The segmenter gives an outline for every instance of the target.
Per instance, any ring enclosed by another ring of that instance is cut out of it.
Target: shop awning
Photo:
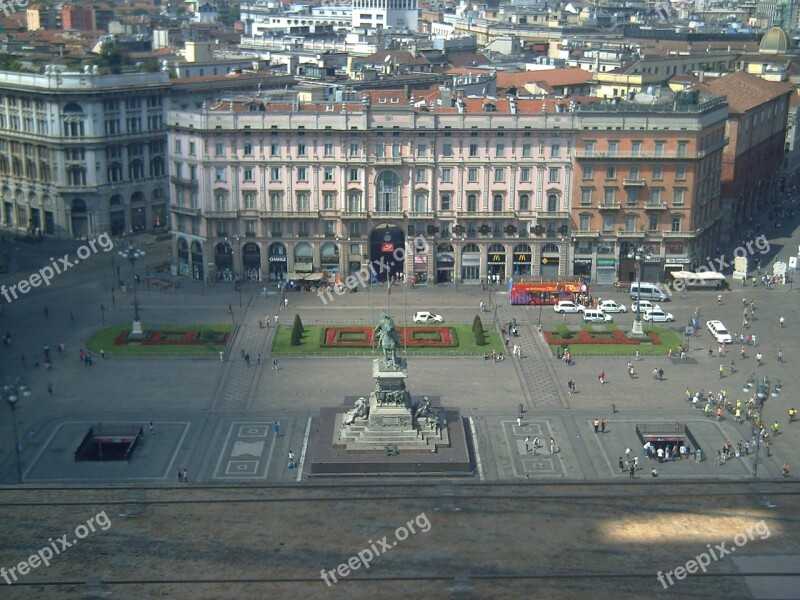
[[[300,281],[319,281],[323,279],[323,273],[307,273],[287,272],[285,277],[289,280]]]

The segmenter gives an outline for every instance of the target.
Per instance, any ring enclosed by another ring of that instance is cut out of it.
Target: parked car
[[[717,320],[711,320],[706,323],[706,327],[718,343],[724,343],[729,344],[733,342],[733,338],[722,322]]]
[[[659,308],[660,309],[652,309],[642,312],[642,318],[644,321],[659,322],[671,322],[676,321],[674,317],[671,313],[665,312]]]
[[[609,314],[605,313],[598,309],[590,309],[588,308],[583,311],[583,318],[584,322],[601,322],[599,323],[608,322],[613,322],[613,317]]]
[[[413,321],[415,323],[422,323],[426,324],[439,323],[443,323],[444,318],[440,315],[426,311],[421,311],[414,314]]]
[[[613,300],[603,300],[598,304],[597,308],[601,310],[606,313],[626,313],[627,309],[625,305],[619,303]]]
[[[659,304],[655,304],[648,300],[642,300],[640,303],[634,302],[631,305],[631,311],[636,313],[637,309],[637,304],[641,305],[640,306],[640,311],[643,312],[650,310],[661,310],[661,306]]]
[[[558,301],[554,306],[554,311],[558,313],[579,313],[584,311],[584,307],[572,301]]]

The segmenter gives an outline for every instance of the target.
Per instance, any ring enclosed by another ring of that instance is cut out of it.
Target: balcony
[[[619,151],[615,152],[588,152],[584,150],[576,150],[576,158],[586,160],[601,160],[606,161],[639,159],[644,160],[692,160],[696,158],[702,158],[701,153],[678,152],[677,150],[657,152],[634,152],[630,151],[626,152]]]
[[[662,233],[663,237],[668,238],[680,238],[693,237],[695,233],[687,231],[673,231],[663,231]]]
[[[185,187],[198,188],[198,181],[184,178],[179,178],[171,175],[170,180],[173,184]]]
[[[644,206],[645,210],[665,210],[669,207],[664,203],[646,203]]]
[[[644,238],[646,234],[646,231],[634,230],[617,230],[617,237],[634,238]]]
[[[258,218],[260,212],[256,209],[250,208],[252,209],[241,209],[239,212],[239,216],[247,218]]]
[[[434,211],[409,211],[406,216],[410,219],[427,219],[429,220],[434,218]]]
[[[592,231],[588,230],[572,230],[572,236],[577,239],[578,238],[599,238],[600,232],[596,230]]]
[[[635,179],[623,178],[623,186],[632,187],[643,187],[647,184],[644,179]]]
[[[398,165],[402,164],[403,157],[382,156],[380,157],[376,156],[373,160],[373,165]]]
[[[512,219],[516,217],[516,213],[513,211],[492,211],[480,215],[481,218],[502,219]]]
[[[405,217],[404,212],[399,210],[395,211],[388,211],[374,210],[370,212],[370,216],[377,218],[388,218],[401,219]]]
[[[613,202],[609,203],[603,202],[598,205],[598,210],[619,210],[622,208],[621,203],[617,202]]]
[[[200,215],[200,210],[197,208],[193,208],[176,205],[171,205],[170,207],[171,211],[177,214],[195,217]]]
[[[540,219],[569,219],[571,214],[567,211],[549,211],[543,210],[537,213],[537,217]]]
[[[237,211],[233,210],[227,210],[225,211],[206,211],[204,214],[205,217],[211,219],[232,219],[237,217]]]
[[[344,211],[340,214],[342,219],[367,219],[368,215],[367,211],[361,210],[355,210],[351,211]]]

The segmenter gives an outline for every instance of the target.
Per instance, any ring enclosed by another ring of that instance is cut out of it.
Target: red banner
[[[381,246],[381,251],[384,252],[393,252],[394,248],[394,244],[390,242],[383,242]]]

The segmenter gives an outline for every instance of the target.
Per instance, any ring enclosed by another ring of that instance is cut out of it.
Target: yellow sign
[[[495,262],[500,262],[501,260],[501,255],[497,254],[494,254],[492,258],[492,261]]]
[[[541,263],[543,264],[547,264],[548,260],[548,259],[544,257],[541,259]]]

